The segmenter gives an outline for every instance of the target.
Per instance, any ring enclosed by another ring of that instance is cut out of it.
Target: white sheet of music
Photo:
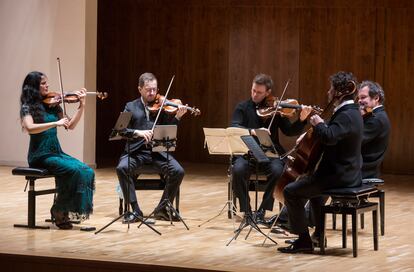
[[[217,155],[242,155],[247,153],[248,149],[247,147],[241,139],[240,136],[245,135],[249,135],[249,131],[246,129],[230,127],[228,128],[203,128],[205,136],[205,145],[207,145],[210,154]]]

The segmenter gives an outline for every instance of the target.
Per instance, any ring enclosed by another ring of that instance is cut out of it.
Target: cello
[[[294,148],[286,154],[294,154],[287,157],[287,161],[285,165],[285,168],[281,176],[277,182],[273,194],[274,198],[284,204],[284,199],[283,190],[288,184],[297,180],[301,176],[313,173],[322,155],[322,146],[319,139],[315,136],[313,128],[312,126],[306,132],[300,142],[296,144]],[[320,114],[321,118],[325,120],[331,117],[335,102],[339,101],[344,97],[353,93],[356,91],[356,82],[350,81],[351,87],[341,93],[335,95],[324,110]],[[317,112],[313,111],[310,115],[318,114]]]

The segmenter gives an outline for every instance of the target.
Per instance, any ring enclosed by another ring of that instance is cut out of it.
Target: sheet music
[[[219,155],[242,155],[247,153],[248,149],[239,136],[245,135],[249,135],[249,131],[246,129],[229,127],[225,129],[223,128],[203,128],[205,136],[205,145],[207,145],[210,154]]]

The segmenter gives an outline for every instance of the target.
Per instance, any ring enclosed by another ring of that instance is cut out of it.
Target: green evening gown
[[[70,156],[63,152],[57,137],[57,128],[51,128],[43,132],[30,135],[30,143],[28,155],[28,162],[30,167],[42,168],[46,169],[55,176],[57,194],[55,203],[52,209],[59,211],[66,212],[79,219],[87,219],[92,212],[93,208],[93,195],[95,187],[94,180],[95,177],[94,172],[91,168],[82,162]],[[60,111],[60,107],[46,107],[43,117],[45,122],[53,122],[59,120],[58,114]],[[22,114],[25,115],[24,109]]]

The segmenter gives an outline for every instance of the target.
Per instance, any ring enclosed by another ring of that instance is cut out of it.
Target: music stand
[[[279,155],[276,149],[272,140],[271,139],[269,134],[267,130],[263,129],[255,129],[255,133],[258,140],[260,144],[261,149],[263,150],[267,157],[275,158],[279,157]]]
[[[129,123],[132,116],[132,112],[121,112],[113,129],[109,137],[109,141],[125,139],[127,142],[127,156],[128,160],[127,167],[128,179],[132,178],[131,177],[130,168],[130,142],[133,138],[133,130],[128,130],[127,127]],[[117,221],[121,218],[126,216],[133,215],[139,221],[144,224],[158,234],[161,235],[161,233],[147,223],[141,218],[130,212],[129,194],[129,190],[130,182],[127,182],[127,189],[128,193],[124,195],[125,201],[127,204],[127,208],[125,212],[97,231],[94,234],[98,234],[112,224]],[[128,226],[128,230],[130,227],[130,223],[127,219]]]
[[[255,129],[255,133],[258,140],[261,148],[265,153],[267,157],[274,158],[278,158],[282,159],[283,156],[279,156],[279,155],[269,134],[267,130],[263,129]],[[275,220],[271,226],[264,240],[262,245],[264,245],[273,228],[275,228],[275,226],[280,214],[278,214]],[[286,235],[285,231],[277,229],[278,233],[280,233]],[[251,230],[251,228],[249,232],[247,235],[248,236]],[[257,176],[256,174],[256,183],[257,181]],[[284,205],[284,203],[282,207],[283,209]]]
[[[228,198],[226,202],[223,206],[219,213],[206,221],[200,224],[199,227],[213,220],[221,215],[224,211],[227,206],[228,218],[233,219],[233,213],[237,210],[235,206],[233,201],[232,180],[232,164],[233,156],[238,155],[242,155],[248,152],[246,145],[242,141],[240,137],[242,135],[249,135],[249,131],[247,129],[231,127],[225,128],[203,128],[205,136],[205,144],[208,148],[209,154],[214,155],[226,155],[230,156],[229,161],[228,178],[229,176],[228,185]],[[235,229],[234,223],[234,219],[233,224]]]
[[[177,130],[177,125],[156,125],[153,132],[153,136],[151,144],[153,145],[152,152],[166,152],[167,166],[167,171],[165,177],[166,183],[170,182],[169,181],[169,153],[175,150],[176,146],[177,136],[176,138]],[[173,206],[171,202],[168,198],[164,198],[158,207],[160,209],[166,207],[167,209],[171,225],[173,225],[172,216],[172,212],[174,212],[178,218],[189,231],[189,228],[177,210]],[[138,229],[143,223],[145,224],[146,220],[152,216],[155,212],[155,210],[138,225]]]
[[[240,137],[249,150],[248,154],[252,160],[255,160],[256,168],[256,181],[258,178],[258,168],[259,164],[264,163],[269,163],[269,158],[268,158],[252,136],[248,135],[244,135]],[[226,245],[227,246],[234,240],[236,240],[239,235],[244,228],[248,226],[251,227],[246,237],[247,238],[253,228],[268,239],[276,244],[278,243],[264,233],[259,227],[253,218],[251,213],[246,213],[239,227],[235,232],[234,236],[231,239]],[[248,183],[246,183],[246,189],[248,192]]]

